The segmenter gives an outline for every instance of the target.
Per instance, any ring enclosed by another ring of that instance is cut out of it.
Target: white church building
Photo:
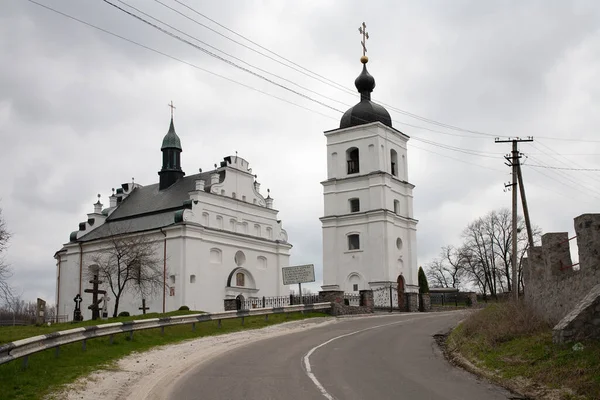
[[[260,186],[246,160],[236,155],[225,157],[214,170],[186,176],[181,167],[182,147],[171,117],[170,128],[162,143],[162,168],[159,173],[159,183],[143,186],[133,182],[124,184],[111,194],[109,207],[104,208],[99,199],[94,209],[70,236],[70,240],[55,255],[57,272],[56,299],[59,314],[65,314],[72,318],[75,307],[74,297],[79,293],[83,299],[81,309],[84,319],[91,318],[90,306],[93,295],[83,292],[92,286],[89,281],[95,267],[93,263],[94,255],[112,245],[110,239],[115,233],[146,236],[152,239],[156,257],[161,260],[163,271],[161,290],[145,300],[149,312],[169,312],[185,305],[192,309],[212,312],[224,310],[224,299],[246,299],[289,295],[289,288],[282,283],[281,268],[289,265],[291,245],[274,208],[272,198],[261,195]],[[142,298],[135,290],[126,290],[119,303],[119,312],[126,311],[133,315],[141,313]],[[114,297],[105,281],[101,287],[114,302]],[[113,303],[108,302],[108,311],[111,316]]]
[[[360,95],[360,102],[346,112],[342,117],[339,128],[325,132],[327,143],[327,180],[322,182],[324,190],[324,215],[321,219],[323,236],[323,289],[349,292],[393,286],[400,292],[413,292],[417,290],[417,254],[416,229],[417,221],[413,217],[413,185],[408,181],[407,160],[407,143],[409,137],[393,127],[391,117],[385,108],[371,101],[371,93],[375,86],[375,80],[368,72],[366,66],[369,58],[362,56],[363,70],[354,82]]]

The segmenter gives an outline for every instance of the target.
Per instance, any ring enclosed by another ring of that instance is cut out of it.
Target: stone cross
[[[363,49],[363,56],[365,56],[367,51],[366,46],[366,40],[369,39],[369,35],[367,31],[366,30],[366,25],[364,21],[362,24],[362,27],[359,27],[359,33],[362,34],[363,38],[361,42]]]
[[[73,320],[76,321],[82,321],[83,319],[81,313],[80,305],[82,301],[82,298],[79,293],[78,293],[73,300],[74,300],[75,304],[75,307]]]
[[[107,294],[105,290],[100,290],[98,286],[104,282],[98,280],[98,276],[94,275],[92,280],[88,282],[93,284],[92,289],[85,289],[84,292],[87,293],[92,293],[92,304],[87,308],[92,310],[92,319],[97,320],[100,315],[100,309],[99,304],[102,300],[97,298],[99,294],[103,295]]]
[[[171,118],[173,118],[174,110],[175,109],[177,108],[174,106],[172,100],[169,105],[168,103],[168,105],[171,109]]]
[[[150,309],[148,308],[150,307],[146,307],[146,300],[144,299],[142,299],[142,307],[139,307],[139,310],[143,310],[142,311],[144,315],[146,314],[146,310]]]

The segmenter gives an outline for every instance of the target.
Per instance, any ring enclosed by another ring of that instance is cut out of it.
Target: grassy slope
[[[10,326],[0,327],[0,345],[20,339],[46,334],[58,331],[67,330],[79,327],[87,326],[100,325],[104,323],[122,322],[135,320],[148,319],[169,316],[196,314],[201,313],[201,311],[175,311],[164,314],[154,313],[150,313],[143,315],[138,315],[127,317],[110,318],[106,320],[88,320],[77,323],[73,323],[69,322],[65,323],[37,326],[33,325],[27,326]]]
[[[568,390],[562,393],[562,399],[600,399],[600,341],[582,341],[583,350],[579,351],[573,350],[574,343],[563,345],[554,345],[552,341],[551,328],[538,319],[520,305],[516,306],[511,303],[491,305],[480,312],[472,315],[450,334],[448,343],[450,350],[457,350],[469,360],[479,367],[495,372],[500,382],[518,381],[524,378],[550,388],[569,388],[575,393],[570,395]]]
[[[61,347],[59,357],[55,359],[55,350],[48,350],[30,356],[28,369],[22,370],[22,360],[16,360],[0,366],[0,399],[39,399],[63,385],[69,383],[82,376],[101,368],[114,368],[116,360],[133,352],[144,351],[156,346],[194,338],[243,330],[260,328],[278,323],[306,318],[326,316],[324,314],[315,312],[304,315],[300,313],[270,315],[266,322],[264,316],[246,317],[244,327],[239,319],[223,320],[222,327],[218,328],[217,321],[209,321],[196,324],[196,332],[192,332],[191,325],[166,327],[164,336],[161,336],[160,329],[145,330],[134,333],[133,341],[129,340],[128,333],[116,335],[111,346],[108,337],[88,340],[86,351],[82,351],[82,343],[75,343]],[[5,328],[0,328],[0,337],[22,338],[21,332],[31,336],[50,332],[43,327],[18,327],[23,330],[14,329],[6,335],[2,333]],[[128,319],[140,318],[136,316]],[[110,321],[115,322],[117,318]]]

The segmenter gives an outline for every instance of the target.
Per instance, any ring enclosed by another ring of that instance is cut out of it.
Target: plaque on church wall
[[[288,285],[302,283],[315,282],[314,265],[309,263],[308,265],[304,265],[285,267],[282,268],[283,276],[283,284]]]

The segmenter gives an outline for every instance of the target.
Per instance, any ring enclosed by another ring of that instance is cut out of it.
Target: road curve
[[[434,342],[433,335],[449,329],[465,316],[464,311],[422,314],[398,314],[347,319],[331,325],[260,341],[234,350],[192,369],[172,383],[168,399],[246,399],[250,400],[283,399],[357,399],[458,400],[511,399],[511,394],[503,389],[481,380],[464,371],[449,365]]]

